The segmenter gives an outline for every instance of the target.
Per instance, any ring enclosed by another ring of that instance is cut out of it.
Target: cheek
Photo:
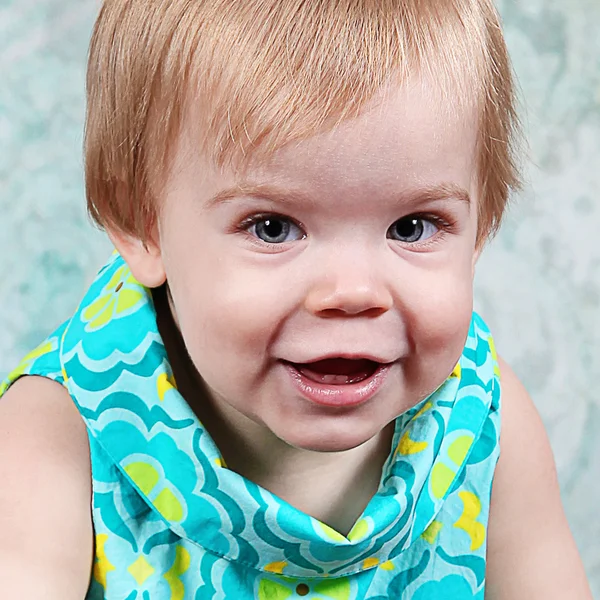
[[[465,262],[464,266],[445,271],[445,274],[439,273],[432,278],[430,285],[424,286],[414,298],[412,304],[405,313],[415,356],[420,358],[421,369],[436,372],[441,371],[442,379],[451,372],[463,350],[472,316],[473,304],[473,295],[470,265]]]
[[[211,371],[217,373],[224,369],[231,369],[234,362],[237,373],[259,370],[270,344],[290,310],[281,294],[282,286],[251,268],[236,268],[225,261],[202,261],[178,281],[173,283],[172,292],[183,337],[197,369],[208,376]]]

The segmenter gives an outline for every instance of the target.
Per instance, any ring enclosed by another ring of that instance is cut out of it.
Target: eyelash
[[[288,221],[292,223],[302,231],[306,237],[305,227],[298,221],[288,216],[277,213],[270,212],[266,213],[260,213],[251,215],[240,222],[236,229],[240,232],[247,232],[252,226],[269,219],[278,219]],[[260,242],[263,244],[269,244],[266,242]]]
[[[442,241],[446,234],[457,232],[457,224],[456,220],[449,218],[444,218],[438,215],[422,213],[408,215],[401,218],[413,218],[431,222],[437,227],[438,232],[431,237],[422,242],[416,242],[408,244],[416,249],[425,249]]]
[[[417,219],[433,223],[439,230],[435,235],[422,242],[414,242],[406,244],[415,247],[426,247],[439,242],[440,234],[453,233],[457,225],[455,220],[428,213],[416,213],[407,215],[398,219]],[[260,213],[251,215],[242,220],[236,228],[237,232],[246,233],[254,225],[268,219],[278,219],[290,221],[304,233],[304,237],[307,236],[304,225],[288,216],[278,213],[267,212],[269,213]],[[270,244],[253,237],[253,241],[263,246],[281,246],[285,244]]]

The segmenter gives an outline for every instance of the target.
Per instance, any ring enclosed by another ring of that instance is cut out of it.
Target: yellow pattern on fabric
[[[319,581],[312,581],[302,582],[296,579],[283,577],[276,581],[265,578],[260,581],[258,588],[258,600],[287,600],[288,598],[302,596],[316,600],[350,600],[351,594],[351,587],[349,579],[343,578]]]
[[[395,567],[393,562],[389,560],[381,564],[380,567],[381,568],[387,571],[395,570],[394,569]]]
[[[463,512],[461,516],[454,525],[454,527],[461,529],[467,533],[471,540],[471,550],[474,551],[480,548],[484,543],[486,536],[486,529],[484,525],[476,521],[481,512],[481,503],[478,497],[472,492],[463,491],[458,494],[463,502],[464,506]]]
[[[376,558],[374,557],[364,559],[363,566],[364,569],[368,569],[378,565],[380,561]]]
[[[494,362],[494,374],[500,377],[501,375],[498,363],[498,358],[494,340],[492,336],[488,337],[488,342],[491,356]]]
[[[182,520],[184,515],[184,510],[179,500],[175,496],[172,491],[165,487],[158,495],[153,502],[154,505],[164,518],[168,520],[177,522]]]
[[[162,403],[167,392],[171,390],[176,388],[176,383],[173,375],[167,375],[167,373],[160,373],[157,378],[157,390],[159,399]]]
[[[368,521],[363,518],[356,522],[349,533],[347,537],[350,541],[355,542],[364,539],[369,533],[371,528],[370,527]]]
[[[432,545],[435,543],[436,539],[443,527],[443,523],[438,521],[434,520],[425,531],[422,536],[428,543]]]
[[[270,572],[276,574],[282,574],[285,567],[289,564],[285,561],[280,561],[278,562],[272,562],[266,565],[263,569],[267,572]]]
[[[147,463],[140,461],[127,465],[124,470],[130,476],[133,481],[139,488],[143,494],[148,495],[158,482],[159,480],[159,474],[153,466]]]
[[[425,414],[425,413],[433,407],[432,403],[428,401],[425,404],[415,415],[413,418],[413,420],[418,418]]]
[[[127,570],[134,578],[139,585],[143,585],[143,584],[155,571],[155,570],[142,555],[136,561],[129,566]]]
[[[96,559],[93,568],[93,577],[106,591],[106,581],[108,573],[116,570],[115,566],[111,564],[105,552],[105,545],[109,537],[107,534],[100,534],[95,537],[96,555]]]
[[[438,499],[443,498],[447,492],[455,477],[455,472],[443,463],[439,463],[433,466],[431,474],[431,487],[433,496]]]
[[[473,435],[464,435],[456,439],[450,446],[448,450],[448,457],[458,466],[462,465],[473,443]]]
[[[82,319],[87,322],[92,329],[100,329],[110,322],[114,314],[118,315],[126,311],[134,306],[140,301],[144,299],[144,293],[138,289],[139,283],[135,279],[126,266],[119,267],[105,287],[101,295],[82,311]]]
[[[185,586],[180,577],[190,568],[191,558],[189,552],[184,548],[180,546],[176,546],[176,556],[173,564],[170,570],[164,575],[164,579],[168,582],[171,592],[170,600],[182,600],[185,596]]]
[[[428,442],[423,442],[413,441],[410,437],[410,431],[405,431],[400,440],[397,451],[404,456],[416,454],[425,450],[428,446]]]
[[[347,538],[329,526],[319,521],[319,526],[324,533],[330,540],[338,542],[346,542]]]
[[[314,585],[314,592],[331,600],[349,600],[351,589],[350,583],[347,578],[336,580],[322,581]]]
[[[294,588],[290,586],[287,586],[282,583],[266,579],[262,579],[259,584],[258,589],[258,600],[286,600],[294,595]]]

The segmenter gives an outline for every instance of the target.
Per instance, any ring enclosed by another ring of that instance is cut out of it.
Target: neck
[[[377,435],[358,447],[342,452],[323,453],[293,447],[223,402],[218,402],[211,396],[189,357],[169,306],[168,291],[163,287],[153,292],[159,328],[177,383],[178,389],[215,442],[225,461],[227,467],[271,492],[301,511],[314,517],[344,535],[348,533],[378,489],[383,466],[389,454],[394,430],[394,422],[390,424]]]
[[[349,532],[379,487],[383,465],[389,455],[393,433],[393,423],[376,436],[360,446],[343,452],[322,453],[293,447],[273,435],[266,435],[263,429],[243,417],[245,426],[231,426],[231,421],[222,418],[215,430],[217,437],[213,436],[229,468],[271,492],[301,511],[314,517],[344,535]],[[244,422],[239,419],[234,419],[240,425]]]

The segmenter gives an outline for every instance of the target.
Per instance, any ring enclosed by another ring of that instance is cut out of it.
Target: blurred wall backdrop
[[[503,230],[481,259],[476,282],[476,304],[495,332],[499,350],[522,378],[543,416],[556,456],[564,503],[596,597],[600,599],[600,403],[600,201],[600,0],[503,0],[499,4],[523,99],[523,118],[530,143],[526,190],[514,202]],[[96,0],[0,0],[0,369],[1,378],[58,323],[70,315],[88,282],[111,250],[104,236],[89,225],[84,208],[81,149],[84,108],[84,75],[86,48],[97,6]]]

